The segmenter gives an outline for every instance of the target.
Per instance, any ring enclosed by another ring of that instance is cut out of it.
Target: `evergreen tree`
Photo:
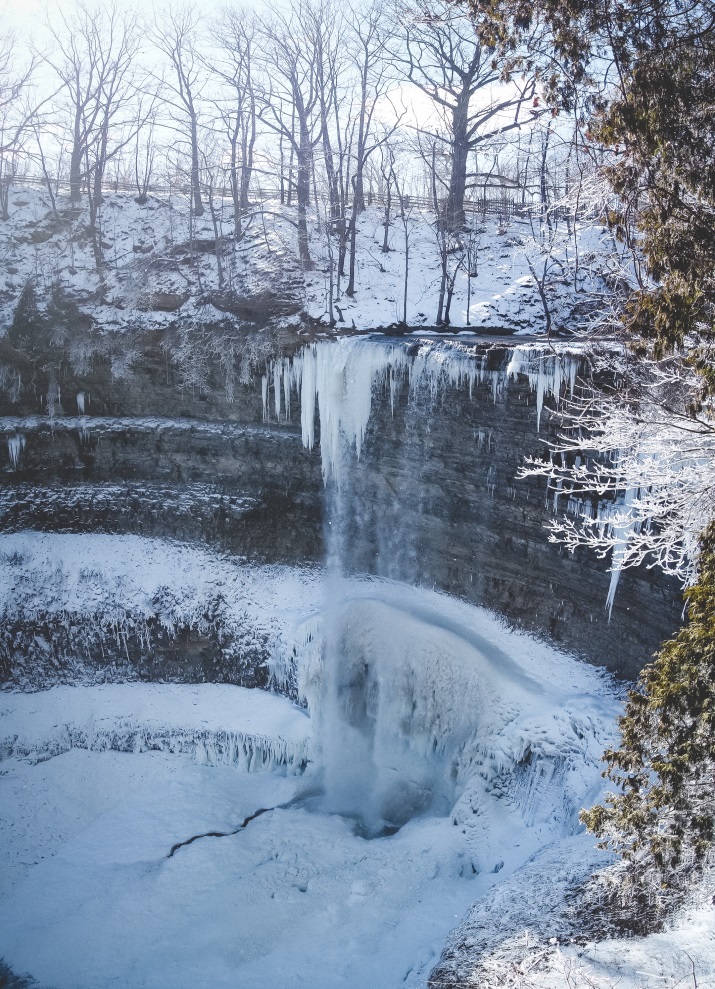
[[[625,318],[630,329],[653,341],[656,357],[678,346],[692,330],[711,338],[715,335],[715,90],[715,0],[685,4],[671,0],[466,0],[485,33],[513,52],[514,67],[534,59],[529,40],[539,22],[549,30],[554,58],[543,63],[542,76],[554,102],[568,105],[575,86],[589,87],[588,68],[596,72],[594,56],[605,54],[610,65],[608,78],[590,86],[590,136],[594,144],[611,150],[610,182],[620,198],[619,214],[612,218],[622,230],[637,229],[639,248],[646,260],[648,277],[629,301]]]
[[[672,907],[701,873],[715,843],[715,524],[711,524],[703,538],[698,583],[687,591],[688,622],[675,638],[665,643],[653,663],[643,671],[637,689],[631,692],[621,724],[621,748],[605,752],[606,776],[618,785],[619,792],[607,796],[604,804],[582,812],[581,819],[602,841],[601,847],[612,847],[632,866],[628,871],[632,897],[648,899],[659,911]]]

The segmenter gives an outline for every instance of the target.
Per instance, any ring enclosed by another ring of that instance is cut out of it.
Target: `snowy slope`
[[[673,919],[665,931],[642,938],[613,938],[595,942],[582,935],[572,907],[573,896],[595,870],[606,866],[610,856],[595,849],[591,836],[580,834],[546,846],[529,860],[518,872],[494,888],[490,895],[476,902],[447,940],[443,954],[429,981],[430,989],[454,985],[492,989],[503,986],[518,986],[524,989],[650,989],[688,985],[708,989],[715,985],[715,927],[713,905],[690,906]]]
[[[231,242],[232,216],[229,200],[218,202],[224,284],[220,284],[210,215],[191,219],[187,197],[151,198],[140,206],[130,194],[108,192],[104,199],[102,229],[106,267],[97,275],[85,213],[70,210],[67,193],[59,193],[57,217],[52,214],[46,192],[30,187],[11,191],[9,222],[0,225],[0,255],[4,262],[0,285],[0,327],[8,325],[24,284],[33,278],[41,297],[59,288],[104,330],[140,325],[163,327],[176,322],[215,322],[226,318],[226,308],[236,310],[229,300],[276,299],[267,305],[266,316],[282,313],[284,323],[301,310],[309,319],[328,324],[331,255],[335,254],[313,218],[310,241],[315,270],[302,272],[296,262],[296,234],[291,210],[275,202],[263,203],[240,245]],[[603,305],[610,293],[603,279],[621,268],[610,233],[601,226],[582,225],[574,242],[564,235],[543,254],[528,217],[497,222],[489,216],[478,226],[477,245],[470,278],[464,266],[457,270],[450,325],[533,333],[543,329],[543,310],[526,258],[553,269],[546,288],[557,322],[571,330],[584,326],[588,311]],[[405,241],[403,223],[395,217],[388,231],[388,253],[383,253],[384,211],[372,206],[359,218],[356,295],[345,296],[346,279],[335,297],[337,329],[372,329],[401,321],[403,313]],[[414,326],[434,324],[437,316],[439,253],[431,214],[412,210],[408,219],[409,254],[407,323]]]

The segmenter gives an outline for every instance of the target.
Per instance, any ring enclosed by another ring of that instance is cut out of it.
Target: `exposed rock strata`
[[[342,532],[342,559],[346,569],[429,585],[499,612],[517,625],[547,636],[585,659],[633,677],[680,621],[679,590],[652,570],[623,574],[610,623],[605,608],[609,579],[605,563],[584,552],[571,557],[549,541],[544,526],[554,508],[540,481],[514,479],[524,456],[541,453],[558,426],[545,405],[537,434],[535,396],[522,375],[496,394],[482,384],[470,399],[466,388],[449,387],[437,394],[397,390],[393,414],[389,394],[376,394],[361,457],[349,464],[339,508],[324,494],[318,454],[302,448],[299,430],[300,410],[265,423],[259,375],[235,387],[234,401],[227,401],[224,366],[214,352],[200,387],[181,386],[180,364],[152,345],[123,380],[112,376],[108,362],[99,361],[80,376],[64,364],[59,369],[53,419],[29,420],[21,414],[47,412],[46,395],[27,387],[17,403],[6,400],[4,412],[21,416],[3,421],[6,437],[23,436],[15,466],[8,457],[0,479],[0,524],[6,532],[26,528],[72,532],[128,532],[199,542],[257,562],[298,563],[323,560],[326,522],[336,521]],[[130,654],[129,661],[143,677],[211,678],[218,669],[220,643],[193,642],[191,636],[169,649],[166,668]],[[507,353],[491,348],[490,360],[498,366]],[[164,648],[158,640],[150,647],[160,656]],[[175,651],[190,659],[176,666]],[[87,415],[79,415],[80,395]]]

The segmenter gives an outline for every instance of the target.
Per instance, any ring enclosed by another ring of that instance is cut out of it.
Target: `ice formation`
[[[487,386],[496,400],[511,379],[518,375],[525,375],[536,394],[536,420],[539,429],[544,400],[549,396],[558,400],[565,388],[572,394],[582,356],[577,350],[556,351],[540,346],[522,346],[513,348],[499,371],[489,367],[488,355],[478,354],[461,344],[421,342],[413,354],[404,345],[374,338],[346,337],[333,342],[318,342],[306,346],[289,361],[283,358],[273,362],[262,380],[263,410],[264,421],[270,419],[270,392],[272,387],[275,419],[290,416],[290,396],[293,389],[300,397],[302,435],[304,445],[311,450],[316,442],[315,425],[317,408],[323,476],[326,482],[333,476],[339,483],[340,445],[352,446],[360,457],[371,410],[374,389],[380,388],[389,394],[393,415],[397,391],[406,382],[412,396],[424,392],[434,399],[447,388],[467,388],[471,397],[476,386]]]
[[[26,440],[24,434],[16,433],[7,437],[8,446],[8,452],[13,468],[17,468],[21,452],[25,448]]]
[[[324,772],[325,808],[361,819],[369,832],[376,833],[426,811],[447,813],[459,795],[483,786],[503,786],[527,823],[555,812],[549,801],[558,790],[562,807],[568,789],[563,826],[573,829],[584,794],[576,779],[567,779],[584,759],[595,767],[601,750],[593,742],[593,712],[583,701],[575,706],[558,693],[552,694],[489,634],[489,623],[478,610],[449,603],[449,599],[392,585],[344,585],[333,593],[334,602],[299,627],[293,643],[273,664],[277,682],[295,681],[314,722],[316,753]]]
[[[640,523],[633,517],[632,508],[634,501],[638,498],[640,493],[638,489],[628,488],[617,502],[609,504],[599,504],[597,520],[599,528],[603,530],[608,529],[614,540],[614,546],[612,551],[610,581],[606,604],[610,619],[621,572],[627,551],[630,535],[640,527]]]
[[[249,772],[277,770],[290,773],[302,773],[311,758],[311,728],[308,718],[280,696],[224,685],[139,684],[133,683],[82,688],[55,687],[42,694],[42,703],[38,703],[36,694],[16,694],[6,697],[0,717],[0,760],[21,758],[41,762],[75,749],[126,752],[159,751],[190,755],[199,766],[230,766]]]
[[[578,371],[582,360],[582,354],[578,351],[559,351],[547,350],[542,347],[524,347],[514,348],[505,375],[510,378],[520,374],[524,375],[528,378],[531,389],[536,392],[537,430],[539,430],[544,398],[553,397],[558,401],[565,386],[573,398]]]

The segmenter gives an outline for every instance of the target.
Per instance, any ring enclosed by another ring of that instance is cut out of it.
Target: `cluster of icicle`
[[[271,362],[262,380],[263,420],[289,421],[291,414],[291,398],[294,390],[299,395],[303,445],[311,450],[315,444],[316,408],[318,415],[323,477],[326,483],[332,477],[339,480],[340,449],[346,441],[360,455],[371,412],[373,392],[377,387],[389,393],[393,414],[397,392],[406,382],[412,394],[425,390],[434,398],[446,389],[468,387],[470,398],[477,386],[488,386],[495,401],[514,377],[524,374],[536,396],[536,424],[539,429],[544,399],[550,396],[558,401],[566,389],[572,396],[582,355],[573,349],[559,353],[545,347],[525,346],[507,350],[501,369],[490,368],[489,354],[476,354],[460,344],[425,342],[409,348],[403,344],[372,338],[350,337],[307,345],[291,359],[281,358]]]
[[[121,725],[99,730],[66,724],[41,741],[27,740],[17,737],[0,740],[0,760],[13,757],[42,762],[74,749],[97,751],[139,752],[156,750],[191,755],[199,765],[236,767],[249,772],[278,770],[296,775],[304,770],[311,756],[308,739],[293,741],[237,731],[180,730],[132,725]]]
[[[20,455],[26,444],[26,439],[24,435],[20,433],[15,433],[7,437],[9,459],[14,469],[17,468]]]

